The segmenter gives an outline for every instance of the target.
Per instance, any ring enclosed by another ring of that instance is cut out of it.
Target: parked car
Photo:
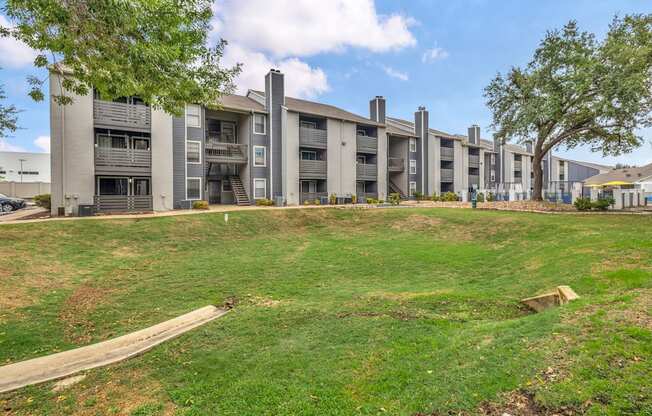
[[[24,208],[26,204],[24,200],[19,198],[14,198],[6,196],[7,195],[0,194],[0,212],[5,213],[13,212],[13,211]]]

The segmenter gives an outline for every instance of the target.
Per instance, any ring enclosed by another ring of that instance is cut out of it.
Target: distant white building
[[[0,181],[21,182],[39,182],[50,183],[51,179],[50,158],[50,153],[10,152],[0,152]]]

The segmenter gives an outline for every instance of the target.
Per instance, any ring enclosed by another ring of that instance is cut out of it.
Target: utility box
[[[90,204],[82,204],[78,205],[78,216],[83,217],[93,216],[95,213],[95,206]]]

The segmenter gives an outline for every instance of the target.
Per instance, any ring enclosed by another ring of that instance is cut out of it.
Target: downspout
[[[253,131],[255,127],[255,112],[252,110],[250,110],[251,118],[251,124],[249,130],[249,148],[251,157],[248,162],[249,166],[249,183],[250,187],[249,187],[252,197],[250,202],[254,202],[255,193],[255,189],[253,183],[253,177],[254,179],[253,170],[254,151],[253,146]]]
[[[422,175],[421,173],[422,179],[422,194],[424,195],[426,194],[425,177],[425,163],[426,159],[425,150],[425,139],[426,141],[425,133],[424,116],[425,112],[421,110],[422,126],[421,124],[422,130],[421,134],[422,140],[422,150],[421,154],[422,160]]]
[[[272,83],[272,79],[273,75],[270,74],[269,79],[269,106],[268,110],[269,114],[269,123],[270,127],[269,131],[270,153],[269,162],[270,160],[269,167],[270,189],[270,199],[272,200],[274,199],[273,188],[273,142],[273,122],[272,124],[273,116],[273,107],[272,102],[273,98]]]

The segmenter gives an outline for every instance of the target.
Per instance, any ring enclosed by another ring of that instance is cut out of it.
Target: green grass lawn
[[[230,314],[121,364],[90,371],[83,382],[55,394],[51,382],[0,396],[0,409],[8,415],[42,414],[223,415],[397,415],[513,412],[514,402],[524,403],[530,413],[569,411],[591,414],[652,414],[652,216],[580,215],[550,215],[458,209],[392,209],[382,210],[318,209],[302,210],[233,212],[227,225],[221,213],[151,219],[62,221],[0,227],[3,243],[0,258],[0,363],[10,363],[118,336],[232,296],[238,303]],[[548,291],[561,284],[570,284],[582,298],[575,303],[534,315],[520,306],[519,299]]]

